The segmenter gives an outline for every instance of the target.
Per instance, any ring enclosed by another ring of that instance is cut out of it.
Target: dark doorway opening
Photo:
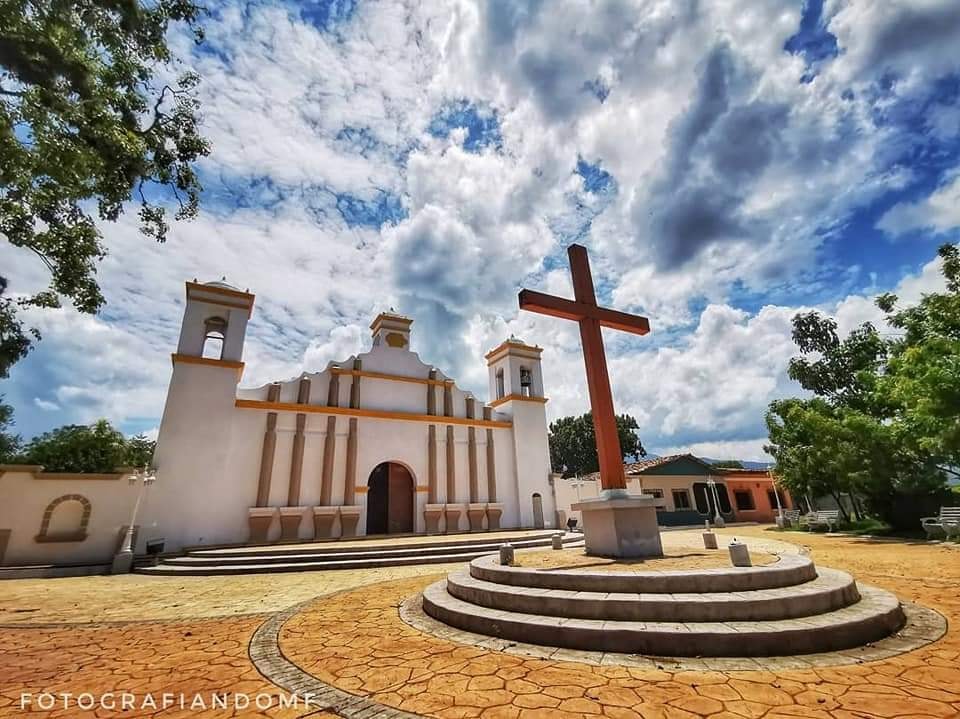
[[[379,463],[371,473],[368,482],[367,509],[367,524],[366,531],[368,535],[380,534],[413,533],[414,486],[413,479],[409,471],[401,464],[390,462]]]

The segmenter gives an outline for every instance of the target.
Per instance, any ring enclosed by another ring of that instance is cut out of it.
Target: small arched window
[[[497,399],[503,398],[505,396],[504,373],[503,368],[501,368],[496,371],[496,393]]]
[[[202,356],[206,358],[222,360],[227,322],[224,318],[215,316],[207,319],[205,322],[205,332]]]

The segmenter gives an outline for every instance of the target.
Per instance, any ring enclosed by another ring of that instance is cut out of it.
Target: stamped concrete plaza
[[[835,665],[801,657],[756,659],[752,669],[732,669],[720,659],[618,661],[616,656],[541,648],[523,652],[500,650],[420,631],[400,617],[401,604],[458,566],[446,565],[263,575],[188,577],[125,576],[3,582],[0,600],[0,716],[22,716],[21,694],[131,692],[136,695],[171,693],[280,693],[283,688],[316,692],[320,703],[309,708],[190,711],[174,708],[114,714],[126,716],[288,716],[397,717],[411,714],[435,717],[558,717],[766,719],[771,718],[960,717],[960,548],[949,545],[769,531],[764,526],[721,530],[723,539],[744,538],[758,550],[778,551],[784,542],[807,545],[816,564],[850,572],[860,580],[939,612],[950,624],[945,635],[930,645],[873,662],[869,648]],[[35,711],[34,716],[112,716],[106,709],[83,712],[74,705],[67,710]],[[694,544],[699,531],[665,532],[664,545]]]

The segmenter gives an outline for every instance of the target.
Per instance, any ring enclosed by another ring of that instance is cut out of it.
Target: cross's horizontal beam
[[[650,330],[648,318],[629,314],[525,289],[519,292],[519,309],[555,317],[578,321],[588,318],[596,319],[601,326],[640,335],[647,334]]]

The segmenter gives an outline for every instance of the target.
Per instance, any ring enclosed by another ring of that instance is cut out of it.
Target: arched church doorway
[[[544,529],[544,518],[543,513],[542,498],[539,493],[533,493],[532,498],[534,527],[537,529]]]
[[[385,462],[376,466],[371,473],[368,481],[366,534],[370,535],[379,534],[412,533],[414,526],[413,520],[414,504],[414,481],[409,471],[403,465],[392,462]]]

